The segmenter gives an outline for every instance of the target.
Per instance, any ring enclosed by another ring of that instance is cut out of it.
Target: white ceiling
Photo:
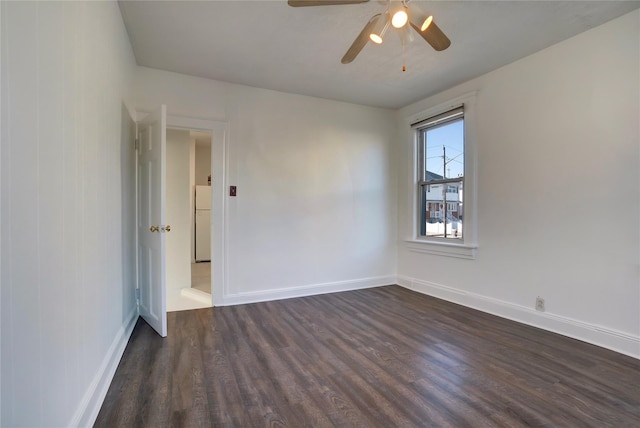
[[[402,44],[396,33],[387,37],[381,46],[368,43],[352,64],[344,65],[339,61],[371,16],[385,10],[385,1],[371,0],[365,4],[295,8],[288,6],[285,0],[268,0],[254,1],[120,1],[120,6],[138,65],[228,82],[379,107],[399,108],[500,67],[640,7],[640,1],[457,1],[412,1],[433,15],[438,25],[452,41],[451,47],[438,53],[417,35],[407,47],[405,55],[407,71],[402,73]]]

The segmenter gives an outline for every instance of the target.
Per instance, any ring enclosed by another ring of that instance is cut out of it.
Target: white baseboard
[[[68,427],[90,427],[94,424],[107,392],[132,332],[138,318],[137,307],[135,307],[127,317],[127,321],[122,325],[103,360],[101,365],[84,395]]]
[[[640,337],[623,332],[546,312],[539,312],[527,307],[430,282],[404,276],[398,276],[397,284],[406,288],[425,294],[525,324],[540,328],[602,347],[636,358],[640,358]]]
[[[180,289],[180,294],[185,297],[192,299],[204,304],[211,306],[211,301],[212,299],[211,294],[206,293],[200,290],[193,288],[188,287]]]
[[[396,284],[396,276],[383,276],[381,277],[375,277],[343,281],[285,288],[245,293],[227,294],[221,298],[217,298],[214,294],[214,306],[224,306],[253,303],[285,299],[337,292],[369,288],[387,285]]]

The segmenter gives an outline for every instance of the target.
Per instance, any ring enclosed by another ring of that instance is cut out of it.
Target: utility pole
[[[443,203],[443,211],[442,209],[443,217],[444,233],[444,237],[447,238],[447,201],[446,199],[447,183],[443,183],[442,197]],[[446,169],[447,165],[446,158],[446,149],[443,144],[443,178],[446,179]]]
[[[446,149],[444,145],[443,146],[443,178],[446,179],[446,164],[447,166],[446,157]]]

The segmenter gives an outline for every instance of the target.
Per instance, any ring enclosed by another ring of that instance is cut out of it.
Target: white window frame
[[[470,259],[476,259],[478,246],[477,237],[477,155],[475,121],[476,111],[475,105],[476,93],[472,92],[424,110],[407,118],[406,125],[409,130],[412,159],[412,163],[414,170],[409,188],[411,193],[410,199],[412,206],[410,212],[411,236],[405,240],[406,247],[411,251],[415,252]],[[422,202],[419,200],[418,183],[420,175],[418,168],[419,139],[417,130],[420,122],[459,107],[464,106],[465,169],[464,174],[464,230],[462,242],[443,238],[421,236],[418,226],[419,220],[419,208]]]

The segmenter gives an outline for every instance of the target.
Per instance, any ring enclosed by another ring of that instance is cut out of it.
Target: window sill
[[[405,240],[406,246],[409,251],[429,254],[446,256],[474,260],[476,257],[477,249],[477,245],[460,244],[454,243],[419,240],[414,239],[412,240]]]

